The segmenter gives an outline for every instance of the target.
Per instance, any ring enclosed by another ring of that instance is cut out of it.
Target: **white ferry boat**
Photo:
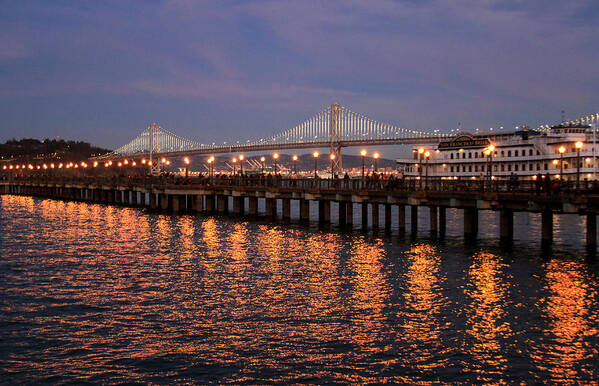
[[[581,181],[597,179],[597,158],[599,150],[596,145],[596,129],[592,131],[591,126],[576,124],[560,124],[542,131],[531,130],[526,127],[516,131],[507,133],[488,132],[481,134],[463,132],[451,140],[440,143],[434,147],[416,146],[412,149],[413,157],[408,159],[397,159],[398,169],[407,177],[417,178],[470,179],[488,178],[497,179],[506,179],[515,176],[520,179],[535,179],[539,176],[549,175],[553,178],[560,178],[568,180],[576,180],[578,173]]]

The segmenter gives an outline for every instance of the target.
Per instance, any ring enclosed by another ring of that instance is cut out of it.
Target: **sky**
[[[272,1],[123,0],[113,1],[0,1],[0,141],[23,137],[76,139],[113,149],[127,142],[153,122],[184,137],[206,143],[265,138],[291,127],[337,102],[373,119],[413,129],[454,129],[459,121],[464,129],[559,123],[562,108],[569,120],[599,111],[599,0],[536,0]]]

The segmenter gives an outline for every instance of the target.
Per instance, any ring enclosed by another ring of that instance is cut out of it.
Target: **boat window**
[[[529,156],[532,156],[533,154],[533,149],[529,149]]]
[[[510,157],[511,157],[511,150],[508,150],[507,156]]]
[[[518,171],[518,164],[515,164],[514,167],[514,171]]]
[[[451,160],[452,159],[454,159],[454,155],[452,152],[450,155]]]
[[[518,157],[519,155],[519,151],[517,150],[515,150],[515,157]]]

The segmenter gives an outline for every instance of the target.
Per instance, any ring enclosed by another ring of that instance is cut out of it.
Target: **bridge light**
[[[98,161],[94,161],[93,166],[95,169],[98,165]]]
[[[360,151],[360,155],[364,157],[365,156],[367,155],[367,151],[364,149],[363,149]]]
[[[3,170],[6,170],[7,168],[7,167],[5,164],[3,167]]]
[[[263,156],[261,156],[260,159],[261,162],[265,162],[265,157]]]
[[[188,157],[184,157],[184,158],[183,160],[186,165],[189,165],[190,163],[190,159]]]
[[[146,164],[146,162],[145,158],[141,160],[142,165],[143,164]]]
[[[51,167],[52,169],[55,167],[54,163],[51,163],[50,165],[50,169]]]
[[[109,166],[108,162],[107,162],[103,165],[107,168],[109,167]]]
[[[39,169],[41,168],[40,165],[36,165],[36,169],[40,170]]]
[[[148,161],[147,163],[150,167],[152,165],[152,161]]]
[[[167,161],[166,158],[163,157],[161,160],[162,163],[165,164],[166,164]]]
[[[43,168],[46,169],[47,169],[47,164],[43,164]]]
[[[168,160],[166,162],[167,167],[169,165],[170,165],[171,162]]]
[[[275,160],[279,158],[279,154],[277,153],[275,153],[274,152],[273,157]]]
[[[59,163],[58,168],[62,168],[63,167],[63,163]]]
[[[244,159],[245,158],[243,154],[240,154],[238,157],[240,161],[243,161]]]
[[[578,141],[575,143],[575,147],[578,149],[582,148],[584,144],[582,141]]]
[[[113,162],[110,160],[109,162],[108,160],[108,165],[111,166],[112,166]]]
[[[562,154],[566,151],[566,148],[564,146],[560,146],[558,150],[559,153]]]
[[[134,167],[137,165],[135,161],[133,161],[132,164],[133,168]]]
[[[314,151],[313,153],[313,157],[316,158],[318,158],[319,154],[318,151]]]
[[[20,166],[18,165],[16,165],[16,169],[19,169]]]
[[[118,162],[117,166],[120,167],[122,167],[122,162]]]
[[[127,165],[129,162],[126,158],[123,162],[124,165]]]
[[[13,165],[10,165],[9,168],[11,171],[13,169]]]
[[[331,154],[330,154],[329,158],[332,160],[334,160],[336,157],[334,153],[333,153]]]

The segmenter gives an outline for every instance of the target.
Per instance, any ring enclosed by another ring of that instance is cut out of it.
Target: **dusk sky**
[[[1,1],[0,20],[0,141],[25,137],[78,139],[114,149],[128,141],[154,121],[181,136],[207,143],[262,138],[291,127],[336,101],[371,118],[413,129],[441,128],[448,131],[461,122],[464,128],[549,124],[559,121],[562,108],[570,119],[599,111],[599,0],[548,1],[544,0],[508,1],[293,1],[120,1]]]

